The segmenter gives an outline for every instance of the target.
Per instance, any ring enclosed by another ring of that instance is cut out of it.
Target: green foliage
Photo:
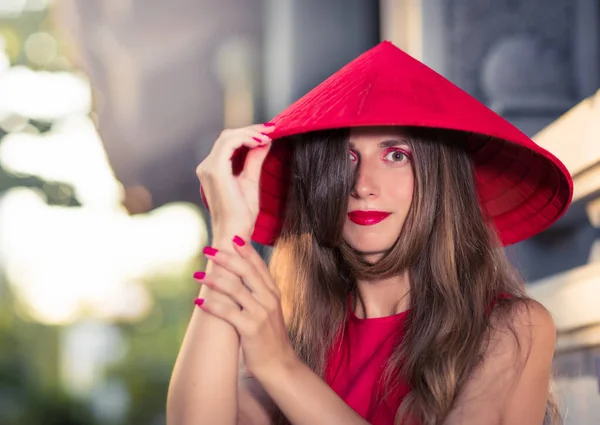
[[[126,424],[163,424],[168,386],[174,364],[193,306],[191,301],[199,289],[191,277],[193,270],[189,269],[182,276],[158,277],[147,284],[153,295],[156,303],[151,313],[140,322],[133,324],[124,324],[120,326],[128,343],[128,351],[125,357],[109,371],[109,376],[117,378],[124,382],[130,394],[130,407],[126,419]],[[164,288],[171,289],[168,293]]]
[[[0,423],[4,425],[96,425],[89,408],[83,403],[67,396],[60,388],[56,364],[56,351],[57,329],[25,321],[17,317],[8,310],[2,309],[2,320],[0,320]],[[11,304],[5,300],[2,304]]]

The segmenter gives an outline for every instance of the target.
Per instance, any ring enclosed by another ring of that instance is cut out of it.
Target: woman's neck
[[[362,318],[372,318],[392,316],[407,310],[410,305],[410,285],[408,275],[409,274],[405,273],[401,275],[374,281],[357,281],[357,289],[358,293],[354,300],[354,312],[357,317]]]

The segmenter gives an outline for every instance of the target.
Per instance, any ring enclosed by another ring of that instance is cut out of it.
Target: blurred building
[[[541,274],[546,259],[552,259],[555,267],[561,267],[563,271],[551,274],[531,282],[529,290],[530,294],[545,305],[553,314],[558,331],[558,345],[554,365],[559,377],[557,381],[566,404],[571,407],[571,417],[566,423],[588,424],[597,423],[600,416],[600,245],[598,240],[600,224],[600,90],[594,95],[584,100],[566,114],[536,135],[535,140],[561,158],[573,176],[575,189],[573,205],[563,219],[547,234],[528,242],[522,249],[530,254],[531,267]]]
[[[569,411],[566,424],[591,425],[600,419],[600,250],[596,242],[600,220],[600,160],[599,95],[593,96],[600,86],[600,13],[598,0],[327,0],[274,0],[254,1],[232,0],[176,0],[169,2],[154,0],[61,0],[57,17],[78,43],[73,47],[96,89],[97,121],[113,168],[127,189],[126,207],[136,214],[172,201],[200,202],[194,167],[205,156],[221,129],[267,120],[334,71],[382,39],[391,40],[497,111],[562,159],[574,176],[576,194],[572,208],[551,230],[509,249],[509,253],[527,278],[529,291],[555,314],[559,335],[556,365],[560,394]]]
[[[115,173],[128,190],[127,204],[134,213],[175,201],[198,202],[198,182],[194,172],[197,164],[207,153],[223,127],[236,127],[266,120],[341,66],[379,41],[378,3],[359,0],[302,1],[180,0],[169,2],[154,0],[63,0],[58,4],[57,19],[70,38],[76,41],[73,51],[94,85],[99,129]]]

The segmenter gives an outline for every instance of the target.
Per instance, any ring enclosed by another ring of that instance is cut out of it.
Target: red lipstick
[[[364,226],[374,225],[382,221],[391,214],[387,212],[377,211],[365,211],[355,210],[348,213],[348,217],[353,223]]]

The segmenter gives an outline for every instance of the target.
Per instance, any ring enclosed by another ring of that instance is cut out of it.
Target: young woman
[[[203,287],[176,363],[167,401],[168,425],[299,424],[424,424],[535,425],[560,420],[548,395],[556,329],[546,309],[526,296],[521,279],[506,259],[502,247],[529,237],[547,228],[564,213],[572,197],[572,180],[562,163],[485,106],[386,41],[357,58],[267,124],[224,131],[197,170],[212,220],[213,244],[203,250],[208,259],[207,271],[195,273]],[[249,239],[274,246],[269,269],[249,243]]]

